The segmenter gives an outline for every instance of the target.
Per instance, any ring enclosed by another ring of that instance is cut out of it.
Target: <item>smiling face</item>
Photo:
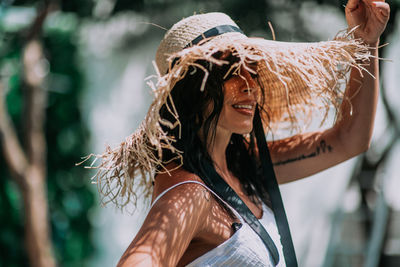
[[[224,82],[223,91],[224,89],[224,100],[223,107],[220,114],[217,126],[217,130],[224,130],[229,132],[229,133],[244,134],[250,133],[253,127],[253,119],[256,106],[260,91],[260,89],[254,74],[242,67],[239,74],[233,75]],[[251,65],[250,67],[255,70]]]

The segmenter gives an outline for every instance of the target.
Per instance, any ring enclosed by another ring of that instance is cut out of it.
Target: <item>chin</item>
[[[252,131],[253,127],[253,125],[248,125],[244,126],[236,128],[236,130],[232,132],[234,133],[243,135],[244,134],[248,134]]]
[[[228,132],[242,135],[244,134],[248,134],[252,131],[253,127],[253,120],[248,118],[244,120],[242,117],[237,117],[229,118],[229,120],[225,119],[225,117],[222,117],[218,122],[218,128],[223,129]]]

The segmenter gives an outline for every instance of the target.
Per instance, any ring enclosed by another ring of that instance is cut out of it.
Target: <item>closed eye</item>
[[[251,77],[254,79],[257,79],[259,76],[257,72],[254,73],[250,72],[249,72]]]

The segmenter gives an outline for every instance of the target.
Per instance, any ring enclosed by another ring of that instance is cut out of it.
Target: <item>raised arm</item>
[[[203,228],[210,203],[204,195],[208,194],[201,185],[191,183],[180,185],[169,191],[159,199],[151,209],[138,233],[119,261],[118,267],[137,266],[176,266],[191,241]],[[184,180],[178,177],[167,177],[170,179],[157,179],[154,190],[155,197],[173,184]]]
[[[379,37],[385,28],[389,17],[390,9],[388,4],[383,1],[359,0],[349,0],[346,6],[346,18],[350,29],[359,25],[355,33],[355,38],[362,38],[366,44],[371,47],[371,53],[373,57],[365,68],[374,78],[363,70],[362,74],[354,68],[351,72],[350,79],[345,95],[350,101],[343,101],[340,110],[342,117],[333,127],[325,131],[299,135],[271,143],[270,149],[276,175],[279,183],[285,183],[309,176],[333,166],[359,154],[367,150],[370,144],[379,92],[379,79],[378,50]]]

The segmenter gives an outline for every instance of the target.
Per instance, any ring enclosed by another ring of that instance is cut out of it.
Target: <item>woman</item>
[[[297,266],[284,213],[281,207],[279,192],[270,190],[270,181],[276,179],[280,184],[298,180],[333,166],[365,151],[370,143],[379,88],[377,50],[378,43],[389,17],[389,6],[383,1],[349,0],[346,7],[346,18],[350,29],[358,26],[354,32],[355,38],[361,38],[364,45],[356,40],[340,40],[330,43],[305,46],[271,42],[245,37],[226,15],[213,13],[189,17],[174,25],[164,38],[157,53],[158,83],[153,85],[156,97],[141,128],[115,150],[109,150],[101,156],[104,160],[97,175],[100,190],[113,201],[123,206],[139,194],[133,189],[136,182],[145,185],[145,195],[152,191],[152,206],[139,232],[121,258],[118,266],[269,266]],[[272,173],[265,169],[272,169],[264,159],[269,156],[260,137],[263,128],[268,130],[283,121],[295,130],[302,116],[308,118],[308,107],[318,107],[329,100],[329,106],[337,107],[339,116],[332,128],[319,132],[298,134],[292,137],[268,143],[273,165]],[[223,190],[231,188],[238,201],[244,204],[268,234],[266,238],[257,232],[241,212],[243,205],[232,203],[213,185],[218,177],[222,178]],[[352,67],[351,76],[346,90],[342,96],[338,79],[343,76],[343,71],[334,67],[340,63]],[[139,171],[142,175],[142,180],[133,180]],[[296,67],[303,59],[304,63],[300,69]],[[369,61],[358,63],[369,56]],[[337,101],[337,97],[344,97],[342,102]]]

